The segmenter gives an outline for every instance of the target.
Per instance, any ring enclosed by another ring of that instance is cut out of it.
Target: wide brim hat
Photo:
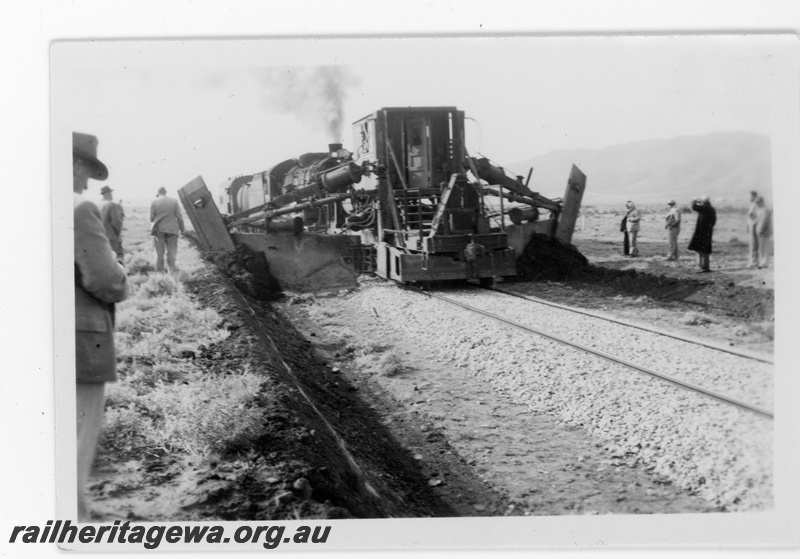
[[[113,189],[106,185],[107,186],[103,186],[100,191],[101,194],[105,194],[108,193],[113,192]]]
[[[90,164],[93,168],[94,172],[91,178],[98,180],[105,180],[108,176],[108,169],[97,157],[97,149],[98,141],[95,136],[83,133],[73,132],[73,155]]]
[[[668,201],[667,204],[669,206],[675,205],[677,203],[672,199]]]

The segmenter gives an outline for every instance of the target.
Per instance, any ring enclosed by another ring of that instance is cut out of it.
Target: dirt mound
[[[266,257],[262,252],[254,251],[243,244],[238,244],[235,252],[226,252],[220,251],[203,253],[203,258],[213,263],[227,276],[233,281],[237,288],[260,301],[272,301],[281,297],[282,291],[279,282],[272,274]]]
[[[646,296],[656,300],[690,303],[723,313],[728,316],[752,320],[771,320],[774,316],[774,291],[736,285],[730,281],[716,279],[706,275],[709,279],[678,278],[639,272],[632,269],[618,270],[594,266],[587,266],[570,276],[571,283],[590,284],[611,289],[614,293],[635,296]]]
[[[547,280],[562,281],[580,273],[588,264],[587,258],[578,251],[576,247],[566,244],[555,238],[551,238],[543,234],[533,234],[523,252],[517,259],[517,273],[519,279],[530,280]]]
[[[618,269],[589,264],[587,258],[573,246],[540,234],[534,234],[517,261],[518,281],[553,281],[564,282],[585,289],[599,290],[611,297],[616,295],[645,296],[661,301],[685,303],[727,316],[754,321],[768,321],[774,319],[774,291],[736,284],[718,273],[704,274],[702,279],[691,277],[677,277],[670,275],[653,274],[632,269]]]

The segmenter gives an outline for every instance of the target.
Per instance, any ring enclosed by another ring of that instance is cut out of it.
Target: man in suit
[[[768,266],[768,241],[772,234],[772,212],[766,205],[763,196],[757,196],[755,202],[754,219],[751,226],[753,231],[752,236],[755,239],[754,246],[751,250],[751,261],[755,261],[757,268],[764,268]]]
[[[88,186],[88,179],[105,180],[108,175],[107,167],[97,158],[97,138],[91,135],[73,132],[74,246],[76,346],[77,482],[78,522],[91,521],[85,498],[85,489],[102,427],[105,398],[105,383],[116,380],[116,360],[113,335],[114,323],[114,304],[125,299],[129,293],[125,270],[118,261],[109,241],[97,206],[83,195]]]
[[[122,247],[121,238],[124,216],[124,211],[122,207],[119,203],[113,201],[112,189],[107,185],[102,187],[101,192],[103,199],[100,206],[101,217],[105,228],[106,234],[113,249],[117,256],[118,261],[122,263],[124,258],[124,251]]]
[[[150,213],[151,233],[154,238],[154,245],[156,253],[156,272],[164,272],[164,253],[166,248],[167,256],[167,264],[170,272],[174,273],[176,269],[175,263],[177,251],[178,234],[184,232],[184,226],[178,201],[167,196],[165,187],[159,187],[157,198],[151,203]]]
[[[639,257],[638,240],[638,235],[640,228],[641,213],[632,201],[628,201],[626,204],[627,211],[626,218],[626,224],[630,242],[630,257]]]
[[[681,222],[681,212],[674,200],[669,200],[667,204],[668,208],[668,212],[665,217],[665,227],[668,231],[668,241],[669,245],[668,254],[666,260],[673,261],[678,259],[678,237],[680,232]]]

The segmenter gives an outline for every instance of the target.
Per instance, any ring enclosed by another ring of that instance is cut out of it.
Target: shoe
[[[708,273],[712,271],[709,269],[701,269],[698,273]]]

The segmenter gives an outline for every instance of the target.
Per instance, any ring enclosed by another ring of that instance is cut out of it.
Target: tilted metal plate
[[[201,248],[205,251],[235,251],[235,246],[223,218],[202,178],[198,176],[178,191],[180,199],[197,235]]]
[[[556,234],[557,238],[566,243],[571,243],[574,230],[580,210],[583,194],[586,187],[586,176],[577,166],[573,165],[566,190],[563,202],[563,209],[560,217]]]

